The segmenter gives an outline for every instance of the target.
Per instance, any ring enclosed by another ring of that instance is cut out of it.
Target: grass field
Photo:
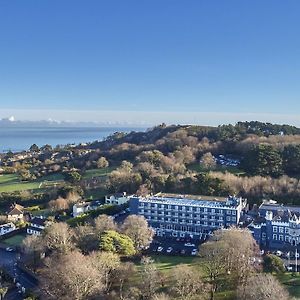
[[[285,273],[277,275],[277,277],[280,281],[287,289],[292,297],[300,298],[300,276],[298,273],[297,275],[292,273]]]
[[[93,169],[87,170],[83,176],[84,179],[88,179],[94,177],[102,177],[106,176],[110,173],[116,168],[114,167],[107,167],[109,168],[99,169]]]
[[[35,181],[29,182],[24,182],[20,181],[18,175],[16,174],[6,174],[0,176],[0,192],[11,192],[25,190],[38,190],[42,188],[46,188],[47,187],[47,183],[50,185],[54,183],[57,183],[62,182],[63,178],[63,174],[53,174],[42,177]],[[40,184],[43,183],[43,185]]]
[[[2,243],[3,243],[9,246],[15,246],[13,247],[20,246],[22,242],[26,236],[25,234],[17,234],[13,236],[2,241]]]
[[[197,268],[198,270],[201,269],[201,262],[200,258],[189,256],[176,256],[156,255],[151,255],[152,260],[153,259],[158,270],[164,274],[167,279],[166,283],[166,287],[172,287],[173,281],[173,276],[172,272],[174,267],[178,265],[183,264]],[[224,290],[223,291],[217,292],[215,296],[215,300],[233,300],[235,299],[235,295],[234,291],[230,291]],[[137,265],[138,268],[140,268],[140,265]]]

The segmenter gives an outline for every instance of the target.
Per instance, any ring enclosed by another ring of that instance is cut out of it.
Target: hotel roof
[[[186,195],[170,194],[160,193],[153,196],[149,196],[141,199],[145,202],[162,202],[166,204],[195,206],[222,207],[236,207],[240,203],[238,198],[230,196],[228,198],[220,197],[205,196],[195,195]]]

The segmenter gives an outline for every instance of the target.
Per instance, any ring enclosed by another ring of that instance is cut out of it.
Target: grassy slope
[[[40,188],[41,183],[46,181],[52,183],[57,182],[61,182],[63,178],[64,177],[60,174],[52,174],[38,179],[38,180],[30,182],[24,182],[20,181],[18,175],[16,174],[7,174],[0,176],[0,192],[9,192],[25,190],[36,190]]]
[[[2,243],[3,243],[9,246],[17,246],[21,245],[22,242],[26,236],[25,234],[18,234],[16,235],[15,235],[2,241]]]

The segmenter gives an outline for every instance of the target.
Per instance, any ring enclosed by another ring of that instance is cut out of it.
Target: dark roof
[[[40,232],[44,230],[42,229],[37,227],[29,226],[27,229],[34,231]]]
[[[31,225],[32,224],[35,224],[41,226],[45,226],[46,219],[43,219],[38,217],[34,217],[34,218],[30,220]]]

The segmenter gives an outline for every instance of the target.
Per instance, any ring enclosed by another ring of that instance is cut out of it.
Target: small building
[[[105,197],[105,204],[121,205],[126,203],[128,202],[130,197],[126,195],[126,192],[122,192],[124,193],[117,193],[112,195],[106,196]]]
[[[11,209],[11,210],[7,215],[8,221],[16,222],[17,221],[22,221],[24,217],[24,207],[18,204],[14,204]]]
[[[31,235],[41,235],[42,232],[48,224],[47,220],[43,218],[39,217],[33,217],[35,218],[31,219],[29,226],[27,228],[27,233]]]
[[[5,234],[9,233],[15,230],[16,230],[16,228],[15,224],[14,224],[10,222],[11,223],[5,223],[7,224],[0,225],[0,236],[4,235]]]
[[[76,217],[80,215],[96,209],[100,207],[102,204],[102,202],[97,200],[93,201],[87,202],[80,202],[73,205],[73,217]]]

